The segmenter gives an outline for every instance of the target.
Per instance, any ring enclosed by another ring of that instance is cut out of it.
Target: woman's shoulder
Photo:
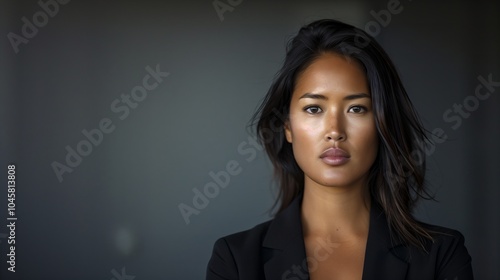
[[[209,261],[207,269],[207,279],[239,279],[244,270],[249,275],[262,273],[262,268],[257,260],[264,253],[261,248],[261,245],[272,220],[256,225],[252,228],[221,237],[217,239],[213,247],[212,255]],[[260,277],[248,278],[251,279],[257,279]],[[240,266],[245,263],[244,267]]]
[[[431,245],[439,247],[448,246],[453,246],[464,245],[465,241],[464,235],[458,230],[442,226],[431,224],[420,222],[423,228],[425,228],[432,237],[434,239],[430,243]]]
[[[268,221],[258,224],[253,227],[249,229],[237,232],[221,237],[217,240],[215,244],[225,243],[230,247],[243,249],[245,247],[249,247],[257,245],[261,243],[266,234],[270,224],[271,224],[272,220],[268,220]]]
[[[419,249],[415,249],[410,256],[411,260],[410,263],[414,263],[416,267],[423,267],[417,264],[419,263],[426,266],[432,263],[439,279],[457,279],[472,279],[472,275],[471,258],[465,245],[465,239],[463,234],[458,230],[446,227],[424,223],[420,223],[428,232],[432,236],[432,240],[428,240],[426,243],[426,248],[425,252]]]

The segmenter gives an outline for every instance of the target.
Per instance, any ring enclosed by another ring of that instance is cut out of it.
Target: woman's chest
[[[308,269],[311,280],[333,280],[337,279],[346,280],[361,280],[362,278],[366,247],[366,240],[359,240],[348,243],[337,243],[333,242],[327,238],[317,238],[314,240],[306,240],[305,243]]]

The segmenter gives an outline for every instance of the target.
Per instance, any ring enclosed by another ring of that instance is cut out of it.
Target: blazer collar
[[[305,247],[302,228],[301,217],[301,207],[303,195],[302,193],[293,200],[289,206],[275,217],[271,223],[265,237],[262,241],[264,269],[266,279],[309,279]],[[380,206],[372,201],[370,212],[370,218],[369,233],[366,248],[363,273],[363,280],[388,279],[405,279],[409,257],[409,252],[400,239],[391,237],[388,224],[385,216]]]

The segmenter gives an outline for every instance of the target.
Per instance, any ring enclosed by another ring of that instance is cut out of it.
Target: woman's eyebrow
[[[344,97],[344,100],[352,100],[362,98],[369,98],[370,100],[371,96],[369,94],[365,93],[359,93],[350,95]]]
[[[345,100],[352,100],[362,98],[371,98],[371,96],[369,94],[365,93],[358,93],[354,94],[348,95],[343,98]],[[328,100],[328,97],[324,96],[326,95],[311,93],[306,93],[299,98],[300,99],[304,98],[319,99],[324,100]]]
[[[320,94],[308,93],[306,93],[299,98],[299,99],[306,98],[317,99],[325,100],[329,99],[325,96]]]

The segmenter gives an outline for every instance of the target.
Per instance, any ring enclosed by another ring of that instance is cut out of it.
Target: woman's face
[[[298,76],[290,105],[290,115],[285,127],[286,140],[292,144],[294,156],[305,177],[305,185],[314,184],[331,187],[347,187],[362,186],[366,183],[367,175],[377,156],[378,140],[367,79],[360,65],[354,60],[332,53],[322,55],[318,58]]]

